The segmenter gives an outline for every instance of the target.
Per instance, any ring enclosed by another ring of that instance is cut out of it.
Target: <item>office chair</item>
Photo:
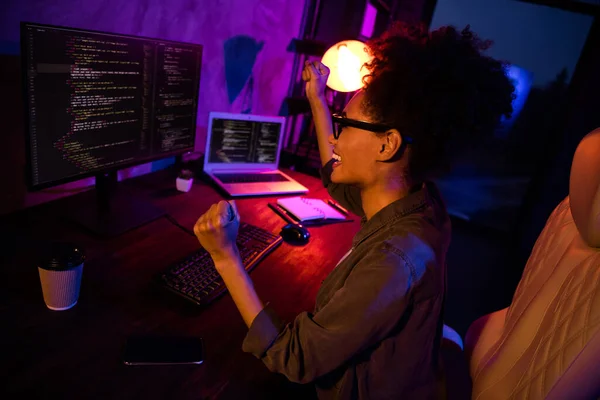
[[[444,324],[442,341],[440,349],[441,360],[444,371],[443,380],[444,378],[443,387],[444,392],[441,397],[447,400],[469,400],[471,397],[471,379],[469,375],[469,368],[463,350],[463,340],[455,330]]]
[[[511,304],[508,308],[481,317],[471,325],[466,335],[465,348],[473,384],[472,400],[501,399],[595,399],[600,397],[600,128],[587,135],[578,145],[572,164],[569,194],[554,210],[537,240],[527,263]]]

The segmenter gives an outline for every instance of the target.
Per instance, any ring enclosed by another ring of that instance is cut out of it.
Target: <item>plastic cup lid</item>
[[[86,259],[82,248],[72,243],[57,242],[51,244],[42,259],[40,265],[41,268],[51,270],[67,270],[78,266]]]

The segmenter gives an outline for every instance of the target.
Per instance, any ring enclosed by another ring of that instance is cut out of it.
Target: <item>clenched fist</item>
[[[305,89],[307,98],[310,100],[315,100],[324,97],[326,83],[330,73],[329,68],[320,62],[314,62],[306,61],[305,66],[302,72],[302,77],[306,84]]]
[[[220,259],[230,257],[239,253],[236,244],[240,218],[234,201],[229,202],[221,201],[217,204],[213,204],[197,221],[194,227],[194,232],[203,248],[209,253],[215,262]]]

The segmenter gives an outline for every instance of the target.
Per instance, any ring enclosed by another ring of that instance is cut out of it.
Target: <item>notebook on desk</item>
[[[308,189],[287,175],[278,170],[279,158],[282,145],[285,122],[285,117],[270,117],[242,114],[222,113],[212,112],[209,117],[208,130],[204,162],[204,171],[211,179],[231,196],[265,195],[299,193],[307,193]]]
[[[277,204],[286,210],[301,222],[317,220],[326,220],[330,221],[339,220],[345,220],[346,217],[335,209],[320,199],[307,198],[301,197],[293,197],[289,198],[277,199]]]

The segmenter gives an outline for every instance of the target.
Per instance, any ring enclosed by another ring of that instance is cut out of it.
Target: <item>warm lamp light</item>
[[[371,61],[371,57],[368,52],[365,44],[356,40],[346,40],[336,44],[326,51],[322,59],[322,63],[330,69],[330,75],[326,83],[328,87],[336,91],[343,92],[350,92],[355,91],[363,87],[363,77],[369,72],[362,66],[367,62]]]

